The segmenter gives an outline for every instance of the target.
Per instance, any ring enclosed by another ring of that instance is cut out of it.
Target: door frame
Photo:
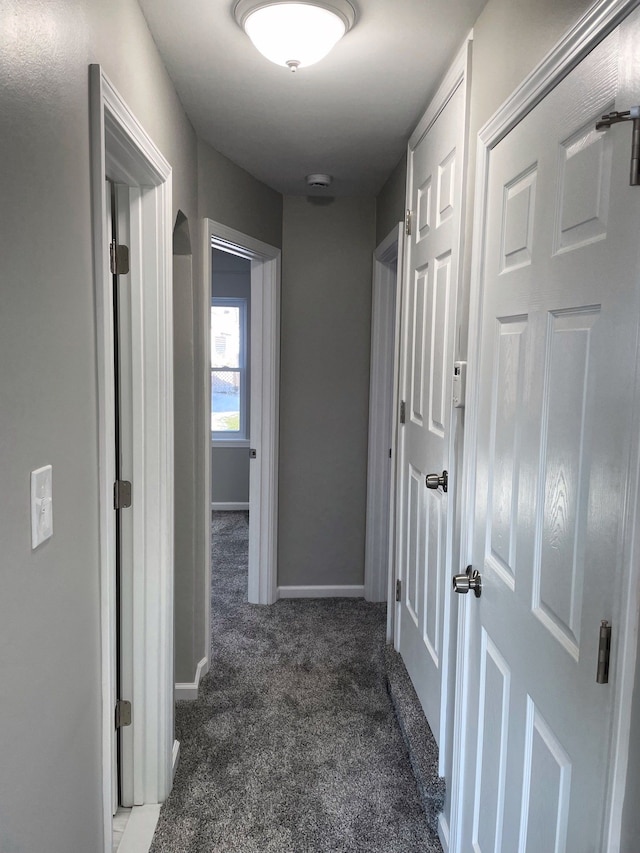
[[[365,551],[364,592],[366,600],[376,602],[393,601],[393,555],[395,499],[395,491],[392,487],[395,481],[397,419],[392,414],[397,411],[401,296],[402,289],[403,223],[398,223],[374,251],[373,262],[368,460]],[[393,608],[388,608],[387,642],[391,640],[393,628]]]
[[[205,218],[203,246],[203,318],[202,339],[204,343],[203,400],[211,400],[210,339],[210,317],[212,262],[211,251],[213,247],[251,260],[251,330],[250,447],[256,450],[256,458],[251,460],[249,499],[250,510],[248,600],[254,604],[273,604],[277,597],[277,542],[278,496],[280,312],[281,250],[213,220]],[[206,444],[203,448],[206,462],[202,502],[206,512],[205,535],[205,602],[211,602],[211,482],[212,472],[211,453],[210,406],[207,402],[205,414],[206,422],[204,433]],[[211,660],[211,609],[207,605],[205,621],[205,656]]]
[[[102,711],[102,787],[105,853],[110,853],[112,844],[115,668],[115,520],[113,502],[115,455],[114,335],[105,198],[105,177],[139,189],[130,211],[132,243],[137,244],[130,275],[138,296],[132,328],[132,372],[133,396],[138,405],[131,422],[135,478],[134,487],[136,584],[133,595],[133,763],[135,804],[161,803],[171,790],[174,758],[178,751],[174,742],[173,695],[173,374],[171,241],[172,229],[172,169],[98,64],[90,65],[90,113],[91,191],[98,389],[99,515]]]
[[[600,0],[583,15],[479,131],[476,149],[476,172],[470,294],[466,435],[462,475],[461,566],[471,563],[473,544],[477,415],[481,391],[478,386],[486,218],[486,196],[491,153],[501,140],[601,41],[620,24],[638,4],[638,0]],[[630,461],[631,475],[625,522],[625,562],[630,566],[626,588],[619,591],[627,604],[619,600],[619,612],[622,618],[617,640],[618,650],[611,665],[614,717],[608,799],[605,816],[607,843],[606,849],[612,853],[619,850],[621,823],[630,737],[638,623],[637,602],[640,597],[640,569],[633,566],[632,555],[640,550],[639,543],[634,541],[632,527],[640,496],[640,398],[636,390],[634,414],[635,436]],[[462,821],[468,760],[475,744],[467,742],[466,725],[470,699],[471,625],[473,602],[461,597],[459,603],[455,697],[450,852],[462,853]]]

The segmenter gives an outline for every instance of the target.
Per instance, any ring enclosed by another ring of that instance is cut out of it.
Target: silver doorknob
[[[465,574],[458,574],[453,576],[453,589],[456,593],[465,594],[472,590],[477,598],[481,597],[482,583],[481,575],[477,570],[472,568],[472,566],[468,566]]]
[[[448,473],[445,469],[441,474],[428,474],[426,477],[426,487],[430,489],[435,489],[442,487],[443,491],[447,493],[448,487]]]

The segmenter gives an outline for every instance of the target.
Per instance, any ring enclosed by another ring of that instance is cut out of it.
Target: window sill
[[[250,439],[239,439],[235,438],[231,439],[212,437],[211,442],[212,447],[237,448],[250,448]]]

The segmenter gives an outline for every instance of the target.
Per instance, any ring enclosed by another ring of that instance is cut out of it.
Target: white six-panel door
[[[406,239],[401,356],[400,398],[405,402],[405,424],[399,427],[398,478],[399,543],[398,558],[401,583],[397,644],[437,742],[441,743],[443,684],[446,674],[445,604],[450,587],[453,481],[447,491],[426,489],[426,474],[452,472],[453,450],[451,383],[454,356],[463,188],[466,99],[466,66],[468,55],[466,47],[453,69],[455,82],[435,111],[432,122],[411,138],[408,159],[408,204],[411,210],[411,235]]]
[[[640,188],[629,188],[630,125],[598,133],[594,125],[601,114],[640,103],[640,72],[635,57],[640,31],[636,15],[608,37],[491,151],[484,200],[483,263],[477,317],[477,434],[469,465],[473,479],[473,565],[483,573],[482,597],[463,602],[470,612],[468,746],[461,850],[488,853],[601,853],[611,744],[613,684],[596,684],[600,620],[613,623],[615,654],[622,584],[630,570],[623,548],[628,497],[639,312]]]

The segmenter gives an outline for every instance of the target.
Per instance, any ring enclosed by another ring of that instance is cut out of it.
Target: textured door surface
[[[470,743],[467,767],[463,850],[481,853],[602,853],[612,718],[612,686],[595,683],[600,620],[619,625],[620,583],[628,571],[623,546],[630,455],[638,324],[640,189],[629,187],[630,125],[597,133],[594,125],[601,114],[640,102],[640,78],[629,47],[638,24],[628,22],[603,42],[491,151],[485,201],[486,221],[479,319],[479,363],[473,552],[473,564],[483,575],[482,597],[464,600],[472,614],[470,699],[467,721]]]
[[[465,87],[461,83],[439,116],[409,155],[412,219],[404,281],[401,381],[401,397],[406,403],[406,423],[400,430],[399,477],[400,544],[399,561],[402,590],[400,611],[399,648],[436,740],[440,741],[443,664],[443,624],[444,598],[448,593],[450,566],[449,491],[426,489],[426,475],[450,470],[451,382],[454,347],[462,189],[462,166],[464,131]]]

